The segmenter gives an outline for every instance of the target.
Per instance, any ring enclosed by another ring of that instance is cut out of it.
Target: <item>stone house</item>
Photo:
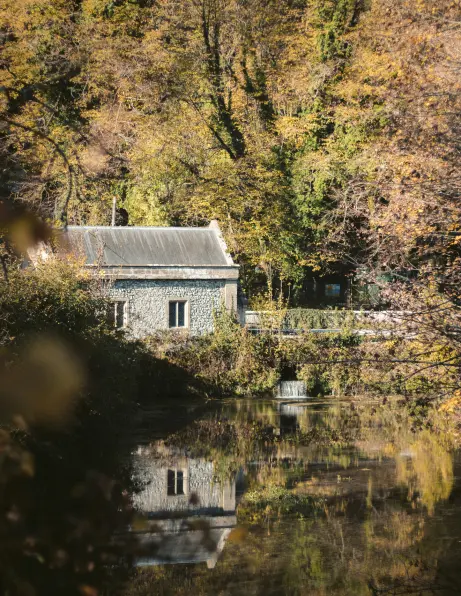
[[[239,269],[228,252],[217,222],[213,220],[207,228],[145,227],[68,226],[60,235],[59,242],[60,250],[82,259],[85,267],[107,283],[107,294],[113,305],[112,319],[115,327],[127,329],[132,337],[141,338],[149,335],[156,331],[169,329],[186,330],[195,335],[213,331],[213,313],[223,304],[228,311],[237,311],[237,289]]]

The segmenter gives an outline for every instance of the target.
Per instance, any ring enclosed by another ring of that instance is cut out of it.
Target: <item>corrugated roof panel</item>
[[[62,236],[63,247],[85,257],[88,265],[115,266],[223,266],[232,264],[225,252],[220,241],[217,229],[208,228],[98,227],[89,227],[69,226]]]

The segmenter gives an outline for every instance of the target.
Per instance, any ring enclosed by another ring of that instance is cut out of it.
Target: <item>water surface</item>
[[[228,401],[197,406],[173,405],[158,408],[147,415],[132,462],[139,488],[133,498],[140,519],[132,527],[142,546],[126,593],[133,596],[150,594],[295,595],[461,594],[461,456],[443,440],[426,430],[417,430],[399,408],[383,412],[372,407],[359,414],[352,404],[327,401]]]

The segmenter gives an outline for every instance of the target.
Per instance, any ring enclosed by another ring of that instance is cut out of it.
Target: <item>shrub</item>
[[[8,282],[0,281],[0,424],[1,481],[0,506],[5,516],[0,528],[0,574],[5,592],[17,594],[51,594],[96,593],[96,587],[107,581],[108,566],[115,564],[119,555],[111,541],[115,531],[125,529],[131,516],[129,493],[131,473],[123,461],[126,438],[120,429],[127,431],[137,412],[137,401],[143,386],[147,353],[141,344],[131,343],[107,324],[104,315],[105,304],[74,265],[56,262],[35,270],[11,272]]]
[[[214,396],[227,395],[260,395],[271,391],[277,383],[278,375],[274,349],[277,340],[268,335],[254,336],[246,328],[242,328],[234,318],[222,308],[214,316],[215,333],[202,336],[185,338],[173,332],[158,334],[150,338],[147,343],[157,357],[165,358],[170,362],[183,368],[206,386],[208,392],[212,392]]]

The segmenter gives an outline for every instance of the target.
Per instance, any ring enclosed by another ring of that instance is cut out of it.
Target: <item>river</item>
[[[134,565],[125,593],[129,596],[166,595],[348,595],[461,594],[461,456],[443,437],[416,426],[397,404],[392,408],[361,407],[335,401],[230,400],[196,404],[174,403],[146,411],[132,458],[133,474],[138,487],[132,499],[138,513],[131,530],[141,547],[132,561]]]

